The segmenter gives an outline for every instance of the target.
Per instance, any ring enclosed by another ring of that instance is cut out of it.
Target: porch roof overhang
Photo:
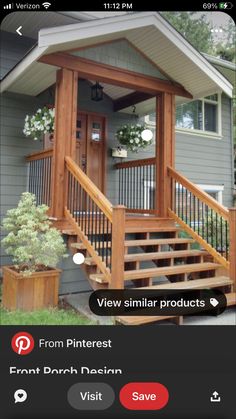
[[[157,12],[139,12],[130,14],[51,28],[41,30],[39,34],[38,45],[29,52],[1,82],[1,91],[8,91],[36,96],[54,83],[56,79],[56,72],[59,66],[46,64],[38,61],[45,55],[75,49],[85,48],[106,42],[111,42],[121,38],[126,39],[168,75],[170,80],[180,84],[190,93],[194,99],[222,91],[232,98],[233,85],[201,54]]]

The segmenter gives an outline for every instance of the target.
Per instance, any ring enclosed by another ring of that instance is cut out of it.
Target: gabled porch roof
[[[32,95],[37,95],[55,82],[58,67],[38,62],[39,58],[47,54],[79,48],[85,48],[106,42],[111,42],[118,39],[126,39],[148,58],[172,80],[180,84],[196,98],[223,91],[231,98],[233,86],[227,79],[209,63],[207,59],[190,44],[159,14],[155,12],[139,12],[125,15],[62,26],[44,29],[39,32],[38,45],[2,80],[1,87],[2,91],[8,90],[14,92]]]

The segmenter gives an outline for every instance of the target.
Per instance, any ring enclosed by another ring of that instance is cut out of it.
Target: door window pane
[[[95,141],[99,142],[101,139],[101,124],[96,122],[93,122],[92,125],[92,131],[91,138],[94,142]]]

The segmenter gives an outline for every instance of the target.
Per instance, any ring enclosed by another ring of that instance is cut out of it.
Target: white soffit
[[[39,45],[36,49],[34,60],[45,54],[77,48],[88,47],[103,42],[112,41],[116,39],[125,38],[141,51],[174,80],[178,82],[196,98],[222,91],[232,98],[232,84],[208,62],[206,58],[193,47],[164,19],[157,12],[139,12],[131,14],[67,25],[46,29],[42,29],[39,33]],[[35,94],[35,90],[39,90],[31,81],[28,71],[38,74],[38,81],[41,87],[45,86],[41,91],[50,86],[46,73],[50,74],[50,82],[54,70],[54,82],[56,67],[48,66],[44,64],[45,68],[44,78],[42,81],[42,63],[27,62],[28,55],[2,82],[2,90],[22,92],[20,84],[26,82],[24,94]],[[18,71],[20,64],[24,67],[22,71]],[[33,83],[38,83],[36,76]]]

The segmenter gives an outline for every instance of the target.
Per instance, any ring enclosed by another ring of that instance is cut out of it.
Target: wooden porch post
[[[168,166],[174,167],[175,163],[175,95],[168,93],[162,93],[156,97],[156,204],[155,208],[158,216],[163,217],[168,217],[168,207],[171,207],[172,191],[172,183],[167,170]]]
[[[229,211],[229,245],[230,247],[229,252],[230,272],[229,271],[230,278],[233,282],[234,292],[236,292],[236,208],[230,208]]]
[[[51,215],[58,219],[62,219],[64,216],[64,209],[66,196],[65,173],[65,156],[69,156],[75,159],[75,150],[76,126],[77,104],[78,75],[74,71],[63,68],[57,72],[56,89],[55,114],[54,146],[53,153],[52,180],[52,194]]]
[[[125,233],[125,206],[121,205],[113,206],[112,225],[112,244],[111,253],[112,251],[111,257],[112,263],[111,278],[110,289],[124,289],[124,257],[125,253],[124,249]]]

